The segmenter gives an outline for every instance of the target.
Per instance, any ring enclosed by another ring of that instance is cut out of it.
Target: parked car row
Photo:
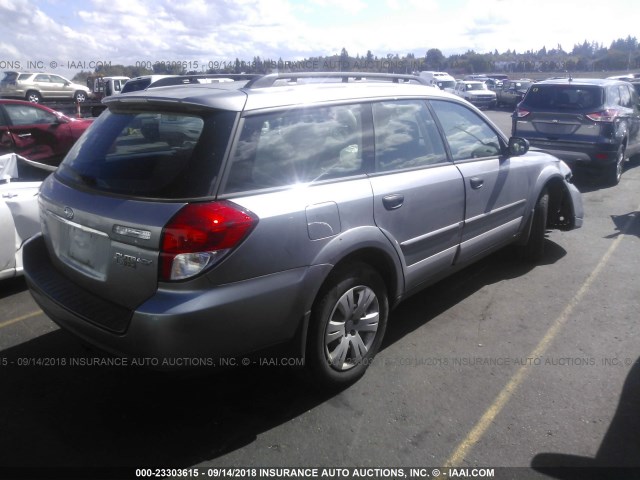
[[[539,82],[528,79],[489,78],[482,75],[469,75],[447,90],[458,95],[479,107],[507,106],[514,109],[512,128],[512,135],[528,139],[532,146],[543,148],[572,166],[594,172],[606,185],[615,185],[620,182],[626,163],[633,155],[640,155],[640,81],[635,73],[603,79],[554,78]],[[488,91],[496,97],[491,98]]]
[[[316,385],[334,387],[348,385],[362,376],[382,343],[390,309],[412,294],[500,248],[514,244],[524,260],[535,261],[543,257],[546,229],[570,230],[582,226],[582,201],[566,163],[541,151],[529,151],[527,140],[507,137],[478,109],[460,98],[427,86],[416,75],[298,74],[269,75],[222,85],[181,84],[106,98],[107,109],[71,150],[57,170],[43,182],[39,199],[43,231],[24,245],[25,276],[33,297],[51,319],[86,342],[117,355],[163,359],[192,358],[218,361],[281,345],[288,356],[302,357]],[[171,133],[173,124],[184,134],[179,141]]]

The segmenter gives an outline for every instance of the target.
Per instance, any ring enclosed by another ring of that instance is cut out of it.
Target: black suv
[[[542,148],[570,164],[589,167],[600,175],[607,184],[612,185],[619,183],[626,159],[640,152],[640,101],[638,95],[629,82],[605,79],[578,79],[566,78],[541,81],[532,85],[512,116],[512,135],[527,138],[532,146]]]

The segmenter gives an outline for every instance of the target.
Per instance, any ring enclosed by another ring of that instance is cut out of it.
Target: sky
[[[47,71],[72,76],[80,70],[93,70],[98,64],[147,65],[157,62],[183,62],[189,70],[205,70],[210,67],[240,60],[250,62],[256,57],[294,62],[306,58],[339,54],[344,47],[351,56],[365,56],[369,49],[375,57],[386,58],[387,54],[403,56],[410,53],[422,58],[428,49],[437,48],[446,56],[473,50],[478,53],[551,49],[561,46],[565,51],[571,51],[574,45],[594,41],[607,47],[615,40],[637,35],[639,9],[635,0],[465,0],[220,0],[213,1],[196,0],[0,0],[0,70]]]

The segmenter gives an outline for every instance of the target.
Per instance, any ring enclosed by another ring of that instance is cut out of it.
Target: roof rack
[[[260,74],[221,74],[192,74],[172,76],[157,80],[153,83],[153,87],[194,84],[208,83],[206,80],[216,80],[214,79],[222,80],[227,79],[232,81],[251,80],[264,76]]]
[[[414,75],[365,72],[299,72],[297,73],[278,73],[259,76],[250,80],[245,86],[245,88],[262,88],[274,86],[278,80],[287,80],[289,84],[294,83],[298,83],[298,79],[339,79],[344,83],[366,81],[386,81],[396,83],[410,83],[412,82],[424,85],[430,85],[425,79]]]

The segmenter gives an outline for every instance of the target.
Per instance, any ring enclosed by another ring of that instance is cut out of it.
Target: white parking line
[[[518,369],[479,420],[443,465],[449,468],[460,466],[471,449],[478,443],[492,423],[511,398],[516,389],[522,384],[532,366],[526,364]],[[544,336],[527,358],[534,358],[543,356],[550,345],[576,307],[589,290],[597,277],[600,273],[625,236],[636,216],[631,216],[627,221],[618,236],[610,246],[597,265],[573,298],[567,305],[561,314],[553,323]],[[640,212],[640,204],[635,210]]]

